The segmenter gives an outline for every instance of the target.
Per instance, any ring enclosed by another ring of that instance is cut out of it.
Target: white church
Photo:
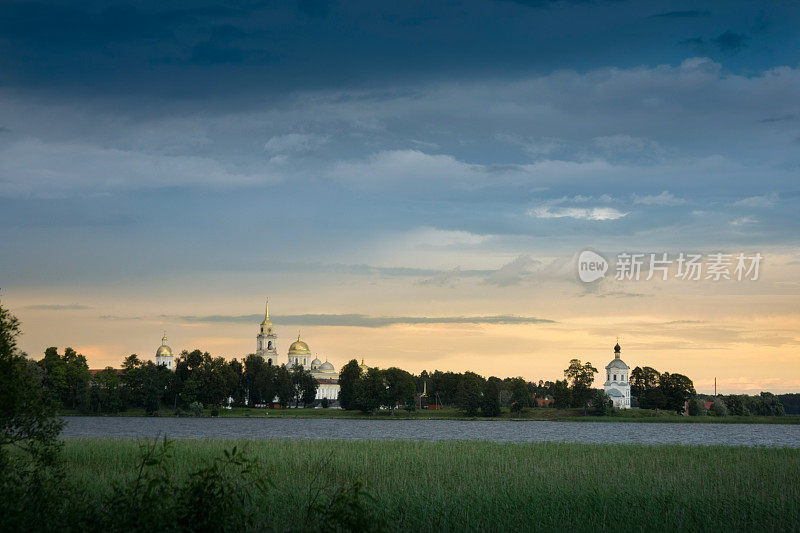
[[[614,408],[619,409],[629,409],[631,405],[629,374],[630,368],[621,358],[621,348],[618,342],[614,347],[614,359],[605,367],[607,374],[607,378],[604,384],[604,389],[613,402]]]
[[[301,366],[309,370],[318,383],[316,399],[338,400],[339,388],[338,375],[333,364],[327,361],[322,362],[318,357],[314,357],[307,343],[301,340],[299,333],[298,338],[289,347],[286,362],[287,367]],[[269,316],[269,301],[266,305],[265,317],[260,326],[256,344],[256,353],[264,357],[268,364],[280,365],[277,349],[277,337]]]

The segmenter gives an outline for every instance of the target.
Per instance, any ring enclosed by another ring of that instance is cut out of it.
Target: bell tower
[[[264,357],[268,364],[277,365],[277,356],[276,341],[277,337],[274,331],[269,315],[269,303],[267,298],[266,304],[265,317],[260,326],[259,334],[257,336],[257,354]]]

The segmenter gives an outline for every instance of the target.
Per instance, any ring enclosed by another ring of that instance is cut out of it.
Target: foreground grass
[[[435,531],[563,529],[574,530],[604,529],[731,530],[795,530],[800,522],[800,449],[568,444],[557,443],[505,444],[483,442],[317,441],[260,440],[248,441],[193,440],[175,442],[171,474],[180,480],[234,444],[262,462],[265,474],[275,486],[261,506],[271,527],[282,530],[299,525],[310,495],[317,486],[332,490],[359,479],[374,499],[370,505],[397,530]],[[137,461],[138,442],[127,440],[66,440],[64,454],[68,467],[68,476],[87,491],[86,498],[97,498],[110,488],[112,481],[130,478]]]
[[[358,411],[347,411],[339,409],[292,408],[286,409],[259,409],[236,407],[229,410],[221,408],[219,417],[272,418],[328,418],[367,419],[448,419],[463,420],[467,419],[494,420],[498,419],[513,420],[572,421],[611,422],[641,422],[712,423],[781,424],[800,424],[800,415],[790,415],[779,417],[755,416],[727,416],[723,417],[707,416],[688,417],[677,415],[672,412],[643,409],[616,411],[608,416],[586,416],[582,409],[531,408],[525,410],[520,414],[504,409],[500,416],[495,418],[467,417],[458,409],[449,407],[438,410],[425,409],[413,411],[397,410],[393,413],[387,410],[381,410],[374,414],[365,414]],[[126,411],[107,416],[145,416],[144,409],[133,408]],[[165,417],[176,416],[174,409],[160,409],[158,416]],[[77,411],[64,411],[64,415],[84,415]],[[207,408],[202,416],[210,416],[210,412]]]

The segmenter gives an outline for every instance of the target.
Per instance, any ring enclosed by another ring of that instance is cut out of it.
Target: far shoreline
[[[526,410],[520,415],[505,411],[498,417],[465,416],[456,409],[447,408],[434,412],[427,410],[408,411],[397,410],[393,413],[382,410],[375,414],[367,414],[357,411],[346,411],[338,409],[321,409],[301,408],[267,409],[234,408],[230,410],[221,409],[218,416],[213,416],[207,408],[200,417],[183,412],[179,414],[174,410],[162,409],[155,416],[148,416],[143,409],[132,409],[117,413],[84,413],[72,410],[63,411],[58,415],[64,417],[138,418],[158,417],[163,418],[264,418],[279,419],[283,418],[302,419],[338,419],[368,421],[407,420],[506,421],[592,422],[615,423],[675,423],[698,424],[716,423],[721,424],[762,424],[793,425],[800,424],[800,415],[770,416],[688,416],[646,410],[639,410],[602,416],[584,415],[581,409],[570,409],[560,410],[549,408],[535,408]]]

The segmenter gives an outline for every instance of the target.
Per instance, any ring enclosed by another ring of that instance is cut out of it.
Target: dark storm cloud
[[[708,39],[701,37],[697,37],[686,39],[683,43],[694,47],[700,51],[714,49],[728,53],[734,53],[740,51],[747,46],[748,38],[746,34],[734,32],[729,30],[722,33],[716,37]]]
[[[221,7],[208,7],[146,11],[132,5],[93,10],[87,5],[82,9],[79,2],[66,5],[41,2],[8,2],[0,5],[0,32],[4,39],[12,39],[16,42],[73,47],[90,47],[114,43],[157,39],[167,41],[174,38],[178,30],[187,25],[196,25],[204,20],[211,20],[235,14],[237,10]]]
[[[421,76],[440,79],[495,73],[504,76],[517,71],[540,72],[566,68],[589,69],[601,62],[621,67],[683,60],[672,47],[674,37],[652,37],[642,19],[653,18],[653,4],[629,2],[474,1],[461,4],[420,1],[382,4],[379,10],[370,2],[301,0],[296,2],[246,2],[226,7],[179,2],[106,4],[97,2],[12,2],[0,4],[0,63],[7,86],[56,92],[61,97],[102,94],[105,99],[118,95],[156,96],[174,101],[237,94],[241,99],[227,98],[225,106],[246,105],[243,95],[261,96],[300,89],[334,87],[396,86]],[[719,50],[740,50],[745,46],[740,33],[728,32],[711,39],[682,34],[684,40],[695,38]],[[744,3],[732,2],[714,16],[715,20],[755,18]],[[659,13],[657,19],[704,17],[702,9]],[[773,62],[790,53],[790,46],[778,46],[772,54]],[[620,24],[630,25],[633,31],[620,34],[615,28]],[[540,8],[547,9],[548,17],[542,20]]]
[[[322,326],[363,327],[374,328],[398,325],[441,324],[528,324],[555,323],[554,320],[532,317],[501,315],[473,317],[454,316],[434,317],[384,316],[377,317],[359,314],[302,314],[300,315],[283,315],[270,317],[277,323],[288,325]],[[163,318],[175,318],[188,322],[215,323],[258,323],[264,315],[211,315],[209,316],[190,316],[168,317]]]

